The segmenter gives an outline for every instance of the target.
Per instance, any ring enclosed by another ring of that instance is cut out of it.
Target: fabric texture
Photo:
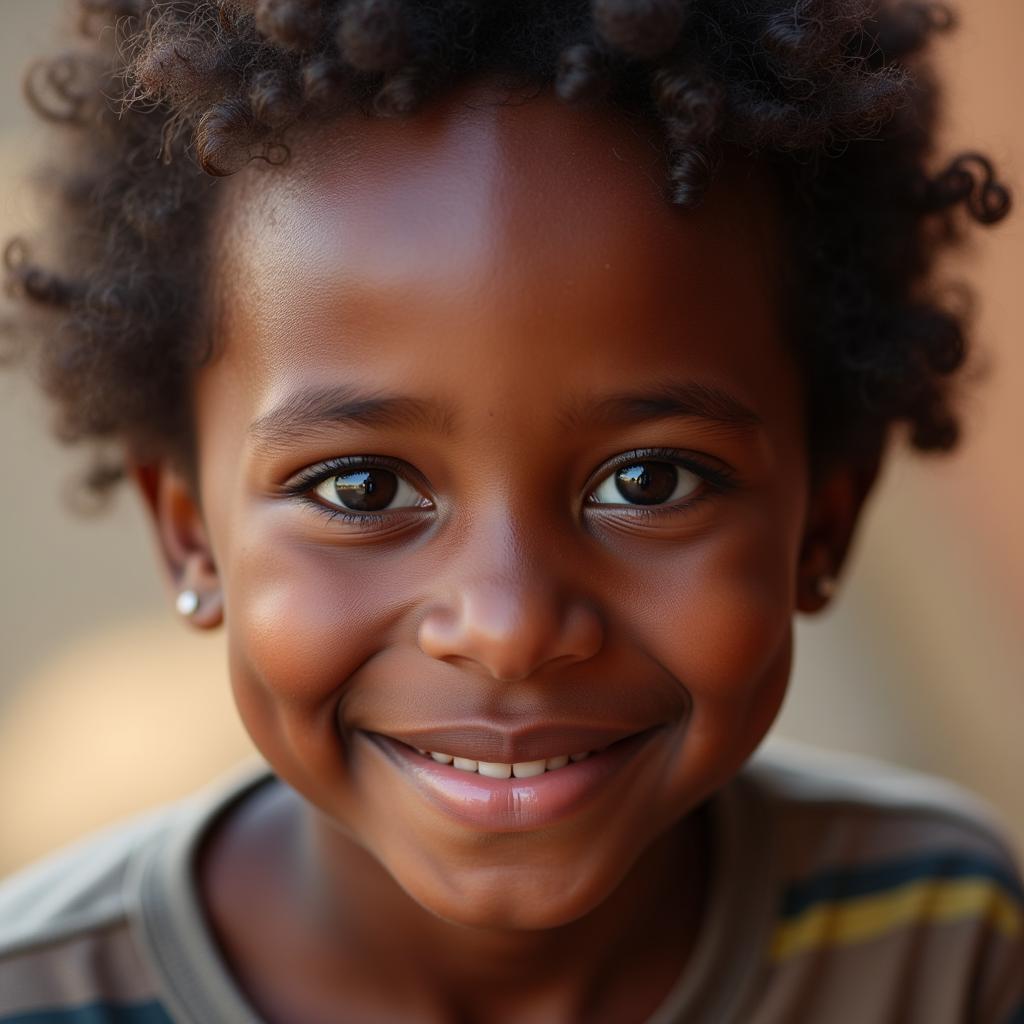
[[[714,855],[711,884],[697,945],[677,982],[649,1024],[1024,1024],[1024,887],[1006,840],[982,803],[950,784],[876,762],[772,742],[710,801]],[[262,1024],[226,968],[203,918],[193,872],[196,850],[215,819],[260,787],[281,784],[257,761],[190,798],[104,830],[0,883],[0,1024]]]

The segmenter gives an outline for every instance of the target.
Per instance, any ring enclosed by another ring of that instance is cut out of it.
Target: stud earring
[[[189,589],[185,589],[178,594],[175,604],[177,612],[184,617],[189,617],[195,614],[199,607],[200,603],[199,596],[196,591]]]
[[[823,600],[829,600],[835,595],[837,587],[837,582],[835,577],[828,573],[824,573],[817,576],[814,581],[814,589],[817,596]]]

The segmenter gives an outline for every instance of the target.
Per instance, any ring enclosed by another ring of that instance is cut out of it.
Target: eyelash
[[[624,514],[639,518],[655,517],[685,511],[714,496],[731,492],[739,485],[735,472],[721,464],[714,465],[692,454],[684,454],[675,449],[659,448],[646,448],[623,453],[601,467],[601,471],[591,478],[588,494],[593,491],[599,482],[618,469],[644,461],[657,461],[669,463],[692,473],[703,481],[705,485],[696,495],[684,501],[673,504],[656,506],[628,505],[614,505],[615,514]],[[588,500],[592,507],[601,506]]]
[[[686,510],[715,495],[730,492],[738,486],[734,472],[721,465],[713,466],[696,456],[665,448],[647,448],[623,453],[601,467],[601,472],[591,477],[588,496],[598,483],[617,469],[643,461],[663,461],[682,468],[696,475],[707,485],[693,497],[681,503],[659,506],[643,506],[615,505],[616,514],[624,513],[638,517],[658,516]],[[300,500],[333,521],[371,528],[394,515],[394,511],[353,513],[343,508],[327,506],[309,495],[322,482],[346,471],[369,467],[385,468],[406,479],[419,477],[408,464],[388,456],[351,456],[330,459],[302,471],[282,488],[284,494]],[[588,506],[599,507],[588,499]]]
[[[408,464],[388,456],[354,456],[332,458],[302,471],[282,488],[283,493],[299,500],[327,517],[328,521],[341,521],[347,524],[370,528],[395,515],[394,511],[353,513],[341,507],[326,505],[310,496],[311,492],[322,482],[345,472],[370,467],[387,469],[404,479],[416,481],[420,479]],[[418,484],[417,489],[427,489]]]

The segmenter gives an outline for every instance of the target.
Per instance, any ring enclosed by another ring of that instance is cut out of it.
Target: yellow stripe
[[[1024,931],[1024,915],[1018,905],[989,879],[965,879],[957,880],[927,879],[905,885],[884,894],[816,905],[776,929],[771,948],[772,959],[781,960],[813,948],[848,945],[873,939],[907,924],[949,922],[976,916],[1010,938],[1015,938]]]

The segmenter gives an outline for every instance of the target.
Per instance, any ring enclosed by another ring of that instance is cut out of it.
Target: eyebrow
[[[275,407],[252,422],[249,427],[254,446],[262,452],[271,454],[319,431],[334,426],[399,427],[429,430],[436,433],[451,433],[451,418],[439,404],[407,396],[365,393],[346,386],[307,387],[291,394]]]
[[[568,429],[575,429],[585,424],[595,423],[614,425],[638,423],[649,420],[680,418],[702,420],[738,434],[752,434],[764,425],[762,418],[739,399],[717,386],[695,382],[661,384],[646,392],[613,394],[589,403],[577,403],[569,409],[564,418],[564,426]]]

